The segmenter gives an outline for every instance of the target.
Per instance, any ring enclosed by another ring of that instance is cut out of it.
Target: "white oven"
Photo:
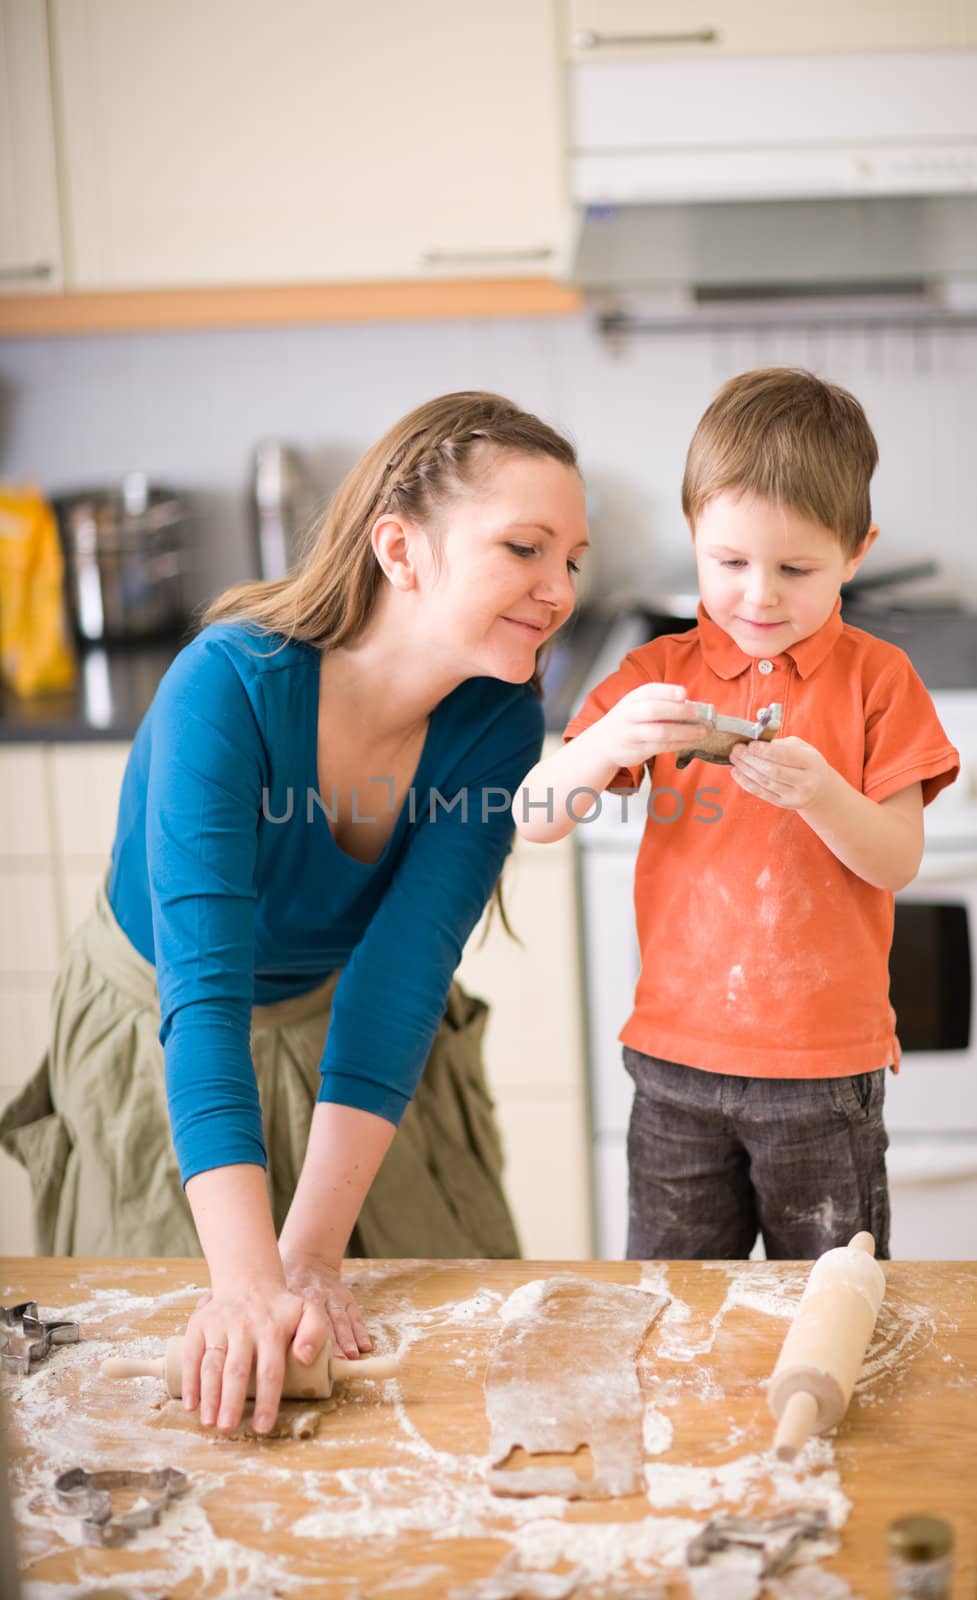
[[[886,1120],[891,1142],[888,1162],[893,1213],[891,1253],[904,1258],[974,1258],[977,1246],[977,690],[934,691],[933,699],[944,726],[961,753],[961,777],[926,809],[926,849],[918,878],[896,897],[895,933],[890,971],[903,1055],[899,1074],[887,1076]],[[634,801],[624,822],[611,806],[578,830],[589,1047],[595,1205],[599,1254],[614,1258],[624,1253],[627,1222],[626,1134],[632,1084],[623,1067],[617,1035],[631,1008],[639,963],[632,911],[633,868],[642,829],[642,805]]]

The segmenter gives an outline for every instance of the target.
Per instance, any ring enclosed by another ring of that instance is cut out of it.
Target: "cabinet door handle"
[[[712,27],[704,26],[697,29],[635,34],[604,34],[589,30],[578,30],[573,37],[573,45],[579,50],[589,50],[607,47],[654,47],[674,45],[714,44],[719,42],[719,31]]]
[[[25,266],[0,267],[0,281],[15,281],[23,279],[32,279],[36,280],[49,278],[54,272],[54,266],[49,263],[40,262]]]
[[[495,250],[442,250],[434,249],[423,252],[421,258],[422,263],[427,266],[478,263],[488,264],[512,261],[544,261],[554,256],[554,247],[540,245],[536,247]]]

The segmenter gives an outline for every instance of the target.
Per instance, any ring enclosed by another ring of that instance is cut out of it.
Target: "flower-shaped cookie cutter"
[[[170,1502],[184,1494],[190,1484],[185,1472],[171,1467],[145,1470],[127,1469],[109,1469],[90,1471],[80,1466],[61,1473],[54,1483],[54,1498],[59,1509],[81,1517],[80,1529],[84,1542],[111,1548],[119,1546],[145,1528],[156,1525]],[[112,1492],[141,1490],[144,1497],[126,1512],[113,1513]]]
[[[30,1374],[32,1368],[47,1357],[53,1344],[76,1343],[80,1338],[80,1326],[78,1322],[41,1319],[39,1315],[37,1302],[30,1301],[8,1308],[0,1307],[0,1365],[5,1370],[25,1376]]]

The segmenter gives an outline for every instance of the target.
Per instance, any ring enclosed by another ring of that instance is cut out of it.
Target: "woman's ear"
[[[847,583],[852,578],[878,537],[880,531],[878,525],[871,524],[860,546],[849,559],[845,567],[842,581]]]
[[[371,543],[378,562],[388,580],[395,589],[408,592],[416,587],[417,575],[413,554],[413,534],[415,530],[403,519],[391,514],[386,514],[377,519],[371,533]]]

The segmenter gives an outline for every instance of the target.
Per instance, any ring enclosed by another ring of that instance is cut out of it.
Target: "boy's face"
[[[701,600],[710,618],[729,635],[746,655],[770,658],[817,631],[831,615],[842,584],[851,578],[878,534],[873,524],[857,556],[846,557],[836,536],[818,522],[773,501],[724,490],[707,502],[698,517],[694,540]]]

